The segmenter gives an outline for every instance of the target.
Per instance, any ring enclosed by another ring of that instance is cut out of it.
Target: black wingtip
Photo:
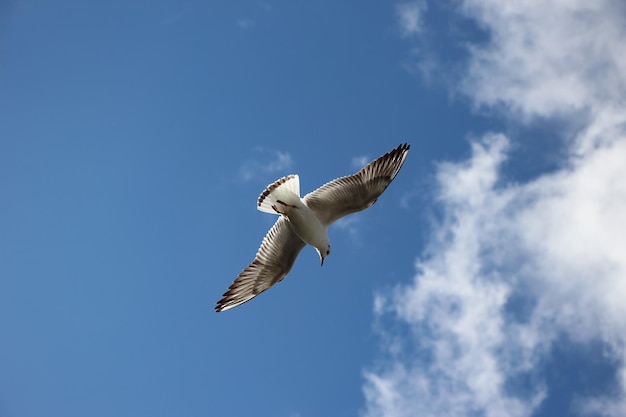
[[[393,157],[400,155],[405,154],[409,151],[410,147],[410,143],[402,143],[392,150],[388,152],[380,158],[385,158],[391,156],[395,156]]]
[[[385,158],[389,158],[390,157],[394,159],[400,157],[403,159],[402,164],[404,161],[404,159],[410,148],[410,144],[408,143],[405,143],[401,144],[391,151],[384,155],[380,158],[379,159]]]

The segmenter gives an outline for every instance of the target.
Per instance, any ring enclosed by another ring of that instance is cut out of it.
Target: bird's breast
[[[317,247],[324,246],[327,241],[327,232],[325,228],[312,210],[303,204],[298,206],[297,209],[289,210],[288,217],[294,229],[294,231],[303,241],[312,246]]]

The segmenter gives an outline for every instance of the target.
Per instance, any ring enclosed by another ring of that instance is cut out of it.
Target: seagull
[[[315,248],[323,265],[331,250],[327,229],[335,221],[347,215],[364,210],[374,204],[397,175],[407,157],[410,144],[401,144],[396,148],[371,162],[353,175],[337,178],[300,198],[300,187],[298,175],[288,175],[267,186],[258,199],[257,206],[258,210],[280,216],[264,238],[253,261],[244,269],[229,287],[215,307],[216,312],[224,311],[240,305],[255,297],[283,279],[288,274],[300,252],[307,244]]]

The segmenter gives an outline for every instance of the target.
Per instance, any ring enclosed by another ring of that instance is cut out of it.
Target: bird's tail
[[[284,177],[267,186],[265,190],[260,194],[258,201],[257,208],[261,211],[278,215],[281,205],[290,204],[295,204],[294,198],[300,199],[300,187],[298,175],[293,174]]]

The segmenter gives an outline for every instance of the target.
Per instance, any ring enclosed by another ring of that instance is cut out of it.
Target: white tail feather
[[[267,186],[265,190],[259,196],[257,208],[261,211],[273,214],[278,214],[274,208],[279,200],[286,202],[289,204],[296,204],[293,200],[295,198],[300,198],[300,187],[298,175],[293,174],[282,178]]]

